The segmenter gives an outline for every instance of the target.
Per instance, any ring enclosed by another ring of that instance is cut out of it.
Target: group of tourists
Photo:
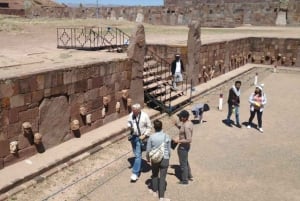
[[[174,125],[180,130],[178,136],[172,139],[170,136],[163,131],[163,123],[159,120],[154,120],[153,125],[154,129],[154,133],[151,133],[152,125],[149,116],[141,110],[141,104],[134,104],[132,107],[132,111],[129,115],[128,122],[128,127],[130,127],[131,133],[129,139],[131,143],[134,155],[134,161],[132,167],[132,174],[130,178],[131,182],[137,181],[140,175],[142,162],[142,152],[145,141],[147,138],[147,144],[145,148],[147,162],[151,165],[152,175],[151,190],[153,195],[158,197],[160,201],[168,201],[171,199],[165,198],[166,182],[166,177],[171,154],[171,150],[177,147],[180,169],[181,171],[179,184],[186,185],[193,179],[188,159],[188,154],[191,146],[193,130],[193,125],[191,121],[189,121],[189,112],[183,109],[178,115],[178,120],[174,121]],[[161,155],[162,155],[160,160],[151,156],[153,155],[157,155],[162,147]]]
[[[163,131],[163,123],[159,120],[154,120],[153,123],[154,132],[152,132],[152,124],[147,113],[143,112],[140,104],[137,103],[131,106],[132,111],[129,115],[128,122],[128,126],[131,130],[128,140],[130,141],[134,155],[134,160],[132,166],[132,173],[130,178],[131,182],[136,182],[140,175],[142,163],[142,152],[146,150],[146,159],[152,170],[151,183],[151,193],[161,201],[168,201],[171,199],[165,198],[166,184],[166,178],[171,154],[171,150],[177,147],[177,151],[180,168],[180,180],[177,184],[187,185],[193,178],[188,158],[189,152],[191,147],[193,131],[193,123],[189,119],[189,112],[183,109],[178,115],[178,120],[174,121],[174,125],[179,129],[178,137],[172,138]],[[254,92],[249,96],[250,110],[250,116],[247,124],[247,128],[254,127],[252,122],[256,113],[258,121],[258,125],[257,127],[260,132],[263,132],[262,123],[262,116],[264,107],[267,102],[266,94],[263,91],[263,85],[256,85]],[[241,81],[236,81],[234,85],[230,88],[228,98],[228,112],[225,124],[232,126],[231,116],[234,112],[236,121],[235,125],[240,128],[242,127],[240,123],[239,114],[241,87]],[[171,70],[173,77],[173,90],[177,90],[177,84],[183,81],[183,77],[184,67],[179,55],[175,55],[175,59],[171,65]],[[199,116],[199,114],[193,111],[194,116]],[[198,110],[199,105],[193,109]],[[199,121],[202,122],[202,117]]]

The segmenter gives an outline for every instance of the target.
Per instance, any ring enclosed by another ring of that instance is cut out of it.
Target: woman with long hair
[[[267,98],[265,93],[263,91],[263,84],[259,85],[257,85],[254,92],[250,95],[249,99],[250,107],[250,117],[249,119],[247,128],[251,128],[252,126],[252,122],[255,116],[255,114],[257,114],[258,126],[258,130],[261,132],[263,132],[262,123],[262,116],[264,108],[267,102]]]

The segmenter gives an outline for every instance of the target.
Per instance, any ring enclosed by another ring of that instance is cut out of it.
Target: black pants
[[[188,183],[188,179],[191,178],[192,178],[191,169],[188,160],[188,156],[189,148],[183,147],[184,146],[179,146],[177,150],[179,159],[180,166],[181,172],[181,181],[184,182]]]
[[[167,171],[169,164],[169,159],[163,159],[160,163],[152,164],[152,188],[154,192],[156,192],[158,191],[159,198],[163,198],[166,188],[166,179]],[[158,174],[160,173],[160,175],[158,178]]]
[[[257,114],[258,126],[260,128],[262,128],[262,116],[263,112],[258,109],[254,109],[254,111],[250,111],[250,117],[248,123],[248,125],[251,125],[253,120],[255,116],[255,114]]]

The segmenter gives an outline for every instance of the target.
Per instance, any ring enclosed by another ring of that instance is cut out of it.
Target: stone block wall
[[[129,90],[131,79],[131,62],[127,59],[125,60],[106,62],[73,67],[36,74],[12,77],[4,80],[0,80],[0,101],[1,105],[0,110],[0,169],[39,152],[42,152],[67,140],[81,135],[106,123],[119,118],[129,113],[130,109],[127,105],[127,98],[122,98],[123,95],[122,90]],[[14,141],[18,141],[18,151],[15,153],[10,153],[10,143]],[[36,144],[34,140],[34,134],[42,133],[42,144]],[[79,124],[78,129],[71,130],[72,120],[78,120]],[[23,122],[29,122],[31,126],[27,132]],[[120,103],[120,111],[116,111],[117,102]],[[103,102],[108,101],[107,105]],[[105,116],[102,115],[105,110]]]
[[[240,26],[244,24],[261,25],[276,25],[277,16],[281,8],[280,0],[269,0],[265,1],[253,0],[248,1],[236,0],[192,0],[190,1],[166,0],[164,6],[157,6],[135,7],[131,6],[127,7],[110,7],[98,6],[100,8],[79,6],[80,7],[68,7],[64,5],[44,6],[35,5],[26,8],[26,17],[52,17],[93,18],[97,17],[106,19],[119,20],[125,19],[131,21],[145,22],[145,23],[165,25],[188,25],[192,20],[201,19],[202,26],[209,27],[233,27]],[[300,0],[290,0],[287,5],[286,13],[287,11],[287,25],[300,25]]]
[[[283,66],[291,67],[295,66],[300,67],[300,39],[263,38],[246,38],[229,41],[219,42],[202,45],[200,55],[199,83],[202,83],[220,75],[235,69],[247,63],[265,64]],[[147,45],[150,49],[170,62],[174,59],[174,55],[180,53],[185,65],[189,67],[187,63],[187,47],[185,46],[152,45]]]

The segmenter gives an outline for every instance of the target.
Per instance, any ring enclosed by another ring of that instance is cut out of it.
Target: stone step
[[[158,100],[165,103],[166,102],[171,100],[172,102],[175,98],[176,99],[184,94],[184,92],[180,90],[176,90],[178,91],[171,91],[171,93],[169,93],[166,95],[158,96],[157,99]]]
[[[161,85],[161,86],[150,93],[153,97],[154,95],[154,97],[163,95],[168,94],[169,91],[170,93],[171,87],[172,86],[166,85]]]
[[[161,76],[157,75],[153,75],[155,76],[151,76],[144,78],[143,77],[143,81],[144,85],[150,84],[150,83],[158,81],[162,79]]]
[[[144,91],[151,91],[155,89],[156,88],[160,87],[160,86],[169,83],[165,80],[159,80],[159,81],[148,84],[143,86]]]

